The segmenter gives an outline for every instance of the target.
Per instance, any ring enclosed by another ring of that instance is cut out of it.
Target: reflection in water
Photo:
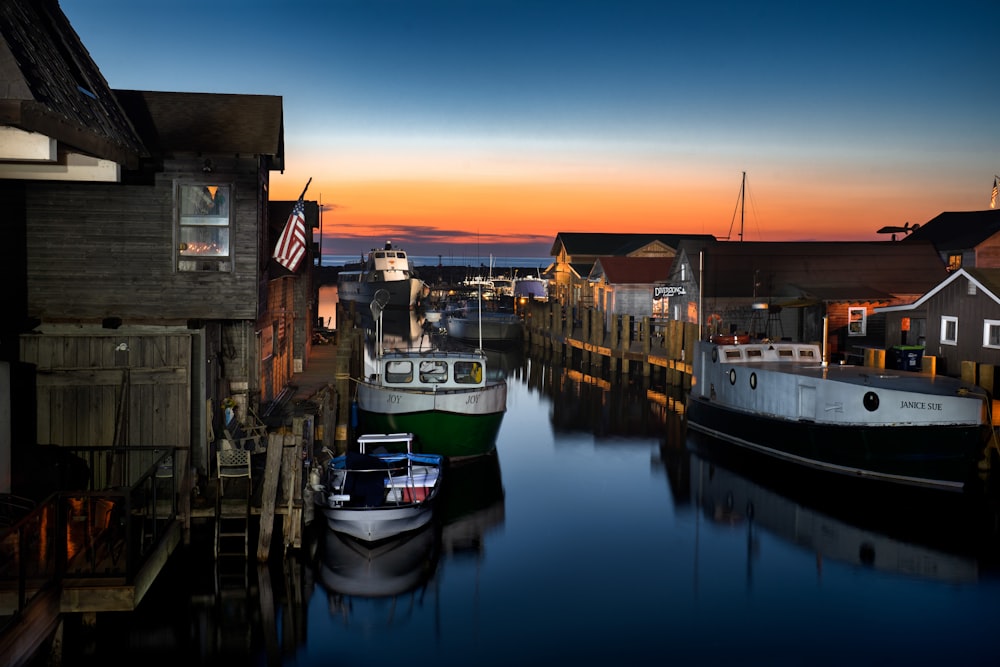
[[[317,578],[327,593],[331,615],[342,618],[345,623],[362,620],[368,625],[380,622],[389,625],[421,608],[436,574],[442,553],[449,557],[482,557],[485,535],[502,524],[504,517],[504,495],[498,456],[494,453],[450,465],[435,514],[435,521],[418,531],[374,544],[366,544],[324,528],[318,532]]]
[[[815,554],[817,577],[821,577],[825,561],[836,561],[901,575],[958,583],[977,581],[985,568],[995,568],[995,550],[983,552],[975,547],[986,521],[992,521],[983,498],[974,499],[933,490],[887,488],[871,480],[828,479],[819,473],[804,475],[800,469],[774,466],[772,462],[730,451],[726,445],[706,436],[688,432],[688,475],[679,474],[699,516],[714,524],[742,527],[747,533],[747,578],[751,577],[758,558],[756,531],[765,531]],[[675,465],[680,462],[674,451],[671,455]]]
[[[63,664],[358,664],[396,659],[422,665],[509,664],[524,661],[637,664],[654,655],[671,664],[843,664],[850,661],[991,664],[971,654],[992,655],[992,615],[999,590],[996,503],[947,494],[874,491],[868,480],[828,479],[728,449],[684,429],[682,401],[634,382],[613,380],[510,353],[493,361],[508,374],[512,397],[495,454],[449,467],[434,526],[406,543],[368,554],[333,541],[323,522],[313,521],[302,551],[273,559],[267,568],[252,567],[232,587],[213,577],[211,552],[172,562],[134,614],[102,614],[96,626],[65,634]],[[922,637],[908,631],[920,623],[943,630]]]

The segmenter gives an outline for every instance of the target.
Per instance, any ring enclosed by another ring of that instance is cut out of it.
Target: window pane
[[[229,187],[213,185],[182,185],[180,190],[181,194],[181,203],[180,212],[182,224],[228,224],[229,212]]]
[[[184,226],[180,230],[180,255],[185,256],[218,257],[225,257],[229,255],[229,228]]]
[[[988,344],[992,346],[1000,346],[1000,325],[989,325],[989,331]]]

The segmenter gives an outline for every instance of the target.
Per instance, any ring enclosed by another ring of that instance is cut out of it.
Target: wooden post
[[[293,435],[282,432],[269,435],[266,456],[265,474],[262,492],[262,502],[260,518],[257,558],[259,562],[267,561],[273,530],[276,496],[280,477],[282,457],[285,439],[294,439]]]
[[[616,374],[618,367],[618,360],[617,356],[623,351],[620,342],[620,315],[612,315],[611,322],[609,346],[611,353],[609,367],[611,374]]]
[[[644,360],[643,364],[642,373],[643,378],[648,380],[650,376],[650,371],[651,365],[649,359],[651,351],[651,339],[652,335],[651,328],[651,318],[648,316],[643,316],[641,327],[642,333],[642,352]]]

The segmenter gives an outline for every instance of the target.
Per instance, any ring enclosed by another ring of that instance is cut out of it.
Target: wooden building
[[[669,276],[673,257],[601,257],[596,260],[587,279],[593,291],[592,302],[610,318],[616,315],[626,314],[635,317],[665,317],[666,299],[658,298],[656,287],[665,284]]]
[[[948,274],[931,243],[855,242],[735,242],[713,243],[682,242],[668,280],[670,319],[703,324],[705,333],[746,333],[773,338],[822,341],[823,317],[827,317],[829,352],[835,358],[858,353],[866,347],[884,347],[887,341],[883,317],[875,316],[875,308],[912,303]],[[913,327],[922,327],[924,322],[914,321]]]
[[[647,234],[559,232],[549,253],[553,256],[553,262],[544,274],[550,281],[550,297],[555,299],[572,308],[595,306],[596,292],[588,281],[596,259],[604,257],[655,257],[672,259],[676,253],[676,249],[681,239],[690,239],[708,242],[715,239],[709,235]]]
[[[76,446],[158,446],[178,448],[177,469],[184,471],[181,489],[191,489],[194,471],[210,475],[212,446],[220,431],[223,399],[232,399],[246,411],[276,399],[307,354],[312,320],[307,270],[291,274],[271,260],[271,253],[292,204],[269,202],[269,173],[284,168],[282,99],[276,96],[111,90],[54,1],[4,3],[0,8],[5,48],[0,57],[0,133],[22,148],[0,153],[0,202],[5,212],[4,319],[0,351],[11,368],[11,435],[6,449],[34,444]],[[306,208],[307,240],[318,221],[318,207],[311,201]],[[304,267],[310,267],[314,250],[309,240]]]
[[[959,268],[912,303],[876,308],[877,313],[885,317],[888,337],[893,343],[924,346],[927,354],[935,356],[936,372],[956,376],[961,375],[963,361],[975,360],[979,364],[993,367],[1000,366],[1000,268]],[[920,335],[913,335],[914,321],[923,321],[927,323]],[[995,383],[987,382],[982,385],[993,392]]]
[[[962,268],[1000,268],[1000,208],[980,211],[944,212],[925,223],[907,228],[913,230],[900,242],[931,242],[950,271]]]

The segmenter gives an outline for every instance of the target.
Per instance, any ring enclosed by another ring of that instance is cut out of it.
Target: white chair
[[[223,485],[225,477],[236,478],[246,478],[248,481],[251,477],[251,459],[250,452],[246,450],[232,448],[234,449],[220,449],[217,453],[217,472],[219,479],[219,494],[223,495]]]

